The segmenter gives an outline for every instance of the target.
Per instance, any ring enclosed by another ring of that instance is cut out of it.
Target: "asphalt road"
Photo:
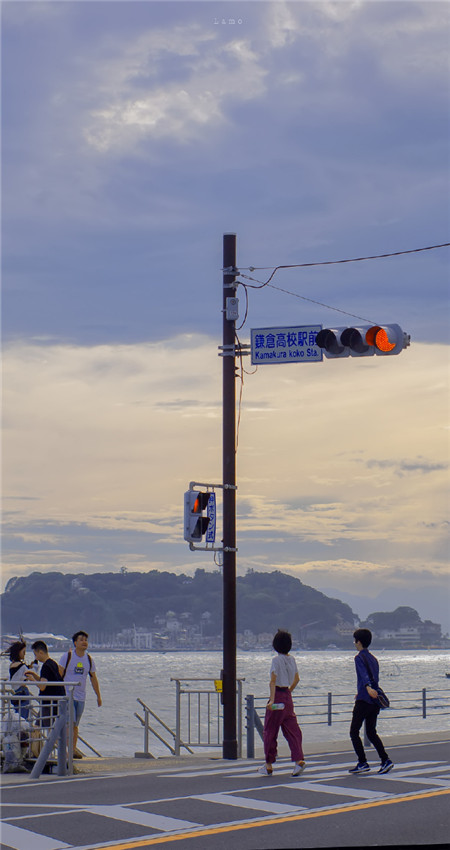
[[[187,760],[174,766],[143,765],[143,771],[102,776],[48,777],[35,781],[26,778],[16,783],[10,779],[3,792],[2,850],[91,850],[108,847],[112,850],[134,850],[160,845],[187,850],[216,850],[233,847],[243,850],[270,850],[277,848],[445,845],[450,834],[448,796],[450,789],[449,745],[445,743],[426,743],[389,748],[389,755],[395,763],[394,771],[386,775],[377,775],[378,763],[371,750],[372,773],[356,776],[348,775],[348,768],[356,764],[352,751],[310,756],[303,776],[291,778],[291,764],[284,758],[277,763],[272,778],[256,774],[257,762],[246,760],[232,762],[215,759]]]

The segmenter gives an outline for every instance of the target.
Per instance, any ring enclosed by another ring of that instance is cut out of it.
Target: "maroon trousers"
[[[284,703],[285,707],[281,710],[266,709],[263,738],[264,744],[265,759],[268,764],[272,764],[276,761],[277,753],[277,739],[280,728],[289,746],[291,754],[292,761],[302,761],[304,758],[302,746],[302,733],[297,721],[294,711],[291,692],[287,690],[276,688],[274,703]]]

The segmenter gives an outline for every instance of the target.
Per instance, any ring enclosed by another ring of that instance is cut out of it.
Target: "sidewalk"
[[[154,759],[150,758],[122,757],[85,757],[74,762],[74,770],[75,776],[98,776],[121,773],[144,773],[173,768],[191,766],[200,766],[209,764],[213,761],[220,761],[224,764],[220,750],[217,748],[192,755],[174,756],[166,756]],[[450,741],[450,734],[446,732],[426,732],[418,734],[390,736],[382,736],[386,748],[411,744],[446,742]],[[353,752],[350,742],[343,741],[335,743],[313,744],[305,747],[305,759],[310,755],[319,755],[323,753],[330,753]],[[2,774],[1,779],[1,785],[19,784],[30,782],[30,774]],[[72,777],[58,777],[54,774],[42,774],[38,781],[70,780]],[[255,766],[264,759],[262,744],[255,744]],[[289,751],[284,739],[279,744],[279,758],[289,757]]]

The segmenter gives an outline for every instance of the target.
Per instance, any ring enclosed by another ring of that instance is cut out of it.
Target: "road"
[[[309,757],[303,776],[291,778],[291,764],[284,758],[277,763],[272,778],[256,774],[257,763],[249,760],[189,759],[175,766],[146,763],[142,771],[99,776],[47,777],[33,782],[27,777],[15,782],[11,776],[3,791],[2,850],[136,850],[161,845],[179,850],[220,850],[235,845],[241,850],[271,850],[275,848],[303,848],[405,845],[445,845],[450,833],[448,797],[450,790],[449,744],[442,742],[389,747],[389,754],[395,763],[394,771],[386,775],[377,775],[378,762],[372,757],[373,770],[368,774],[353,776],[346,771],[356,763],[352,752],[322,754]]]

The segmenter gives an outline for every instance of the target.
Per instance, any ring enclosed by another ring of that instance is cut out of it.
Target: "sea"
[[[144,749],[144,729],[134,713],[142,713],[138,697],[174,731],[176,714],[176,687],[174,679],[180,679],[192,688],[207,687],[208,683],[188,682],[195,679],[219,679],[223,664],[221,651],[191,652],[93,652],[104,705],[99,708],[93,691],[89,684],[85,709],[80,726],[80,735],[103,756],[119,756],[130,757]],[[381,735],[438,731],[448,731],[450,712],[450,677],[450,652],[445,650],[373,650],[380,663],[380,684],[392,700],[408,700],[407,719],[396,719],[390,709],[381,713],[378,727]],[[294,652],[300,675],[300,682],[295,691],[295,705],[305,744],[344,741],[348,739],[348,721],[334,722],[329,727],[321,714],[321,722],[314,722],[314,709],[301,708],[319,702],[325,706],[328,692],[333,693],[333,702],[351,710],[355,692],[354,651],[327,650],[323,651]],[[262,708],[268,696],[268,682],[272,651],[237,651],[237,677],[243,680],[242,695],[253,694]],[[169,755],[168,749],[150,734],[149,749],[156,756]],[[422,716],[422,688],[432,699],[425,720]],[[7,662],[2,658],[1,677],[7,677]],[[243,754],[245,754],[245,717]]]

